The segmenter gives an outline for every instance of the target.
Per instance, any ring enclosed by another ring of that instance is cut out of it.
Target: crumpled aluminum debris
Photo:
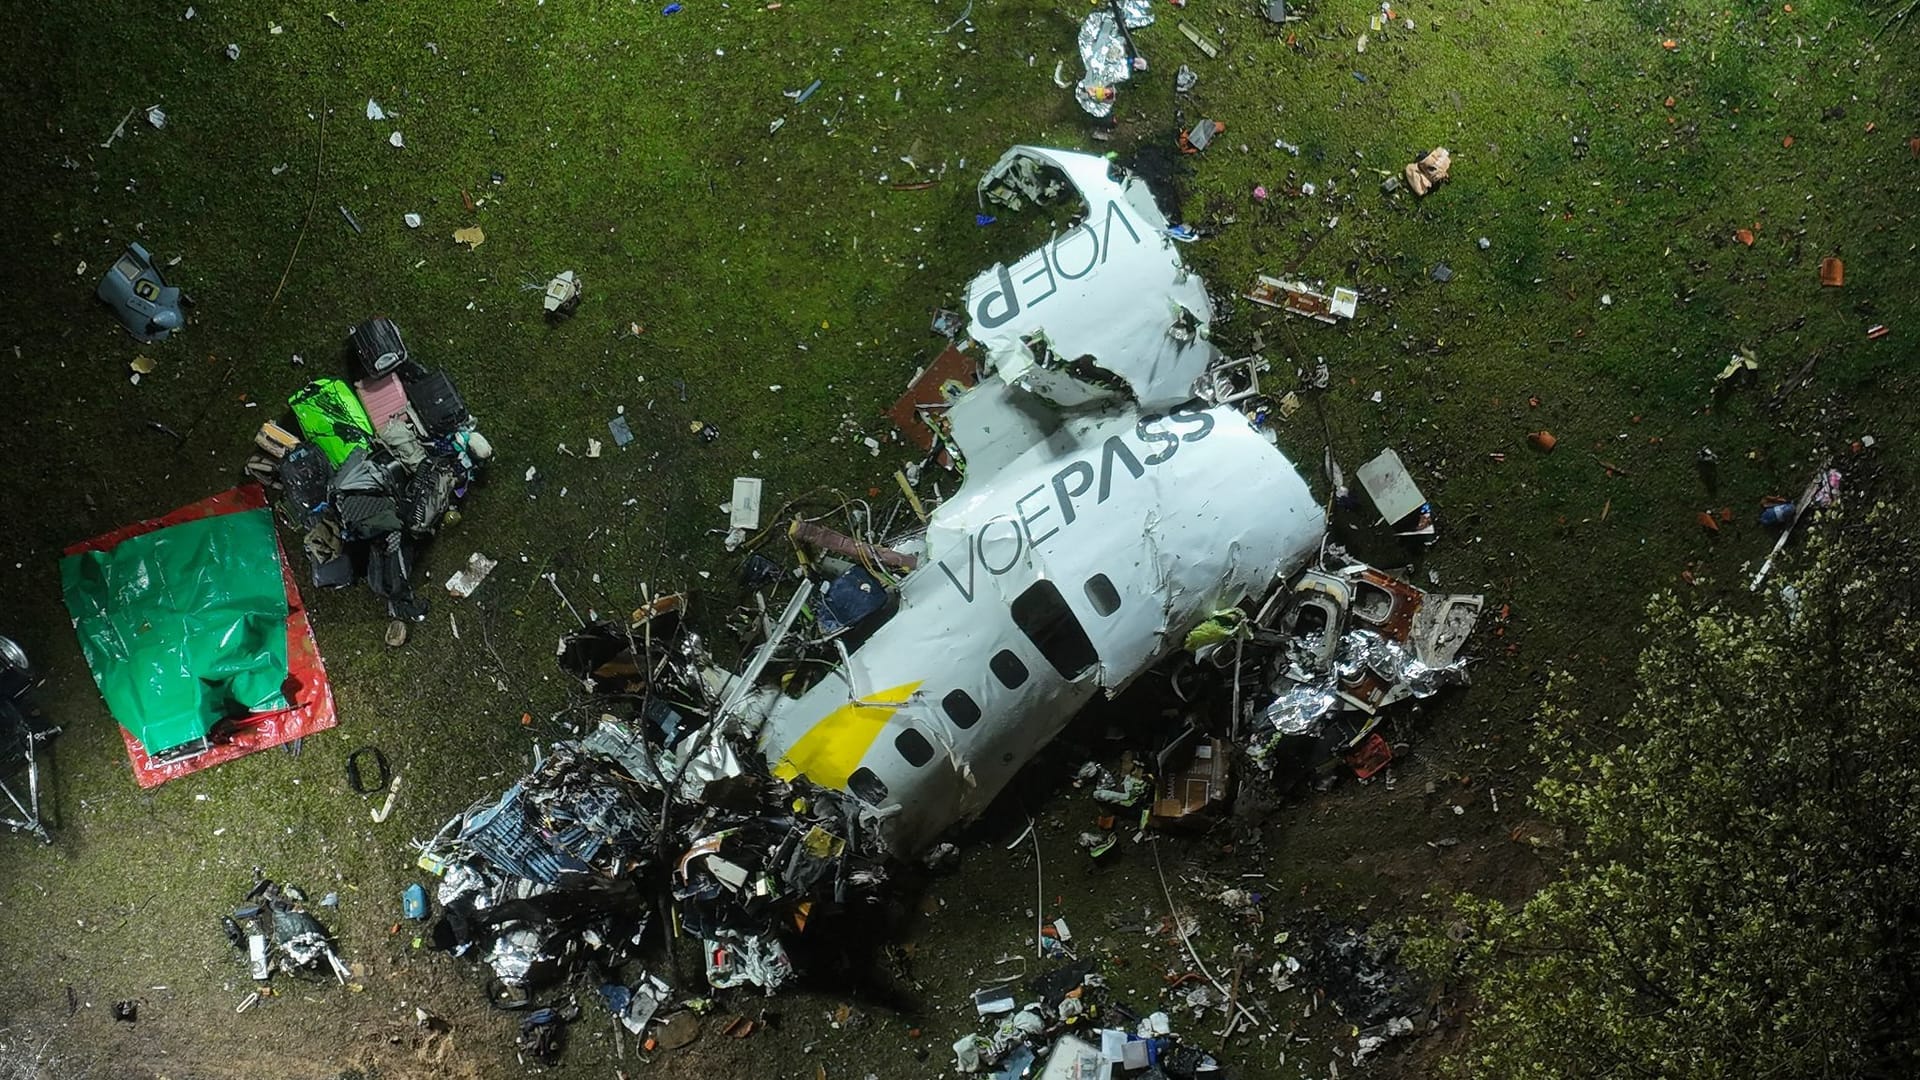
[[[1388,640],[1371,630],[1353,630],[1341,636],[1332,670],[1309,682],[1296,684],[1283,691],[1263,712],[1263,724],[1281,736],[1314,735],[1338,706],[1338,686],[1368,671],[1392,684],[1404,684],[1415,698],[1429,697],[1447,685],[1465,685],[1469,680],[1464,657],[1439,667],[1424,664],[1407,646]]]
[[[1154,17],[1150,9],[1150,0],[1118,0],[1118,7],[1128,29],[1137,29],[1150,25],[1154,22]]]
[[[1083,111],[1097,118],[1109,117],[1114,107],[1113,95],[1116,87],[1130,77],[1132,67],[1125,40],[1118,23],[1110,10],[1101,10],[1088,15],[1078,34],[1078,48],[1087,72],[1075,86],[1075,97]]]
[[[540,965],[551,965],[560,958],[549,951],[548,945],[555,932],[549,927],[521,926],[501,934],[494,939],[483,960],[501,981],[511,986],[524,987],[538,981]]]
[[[776,937],[749,936],[743,937],[729,935],[723,940],[707,939],[704,944],[707,957],[707,973],[710,984],[720,988],[729,988],[751,982],[770,995],[793,974],[793,964],[782,942]]]
[[[1364,669],[1393,684],[1405,684],[1415,698],[1426,698],[1447,685],[1466,685],[1469,680],[1464,657],[1437,668],[1424,663],[1405,645],[1387,640],[1373,631],[1355,630],[1343,635],[1335,668],[1343,679],[1359,674]]]
[[[1296,685],[1282,694],[1265,710],[1263,721],[1282,735],[1309,735],[1315,733],[1326,716],[1332,712],[1338,699],[1330,686],[1310,685]]]

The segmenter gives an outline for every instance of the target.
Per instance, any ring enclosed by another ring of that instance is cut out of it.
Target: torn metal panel
[[[1383,524],[1397,524],[1417,513],[1428,501],[1418,488],[1395,450],[1387,448],[1375,458],[1359,467],[1355,476],[1378,510]]]
[[[1337,286],[1330,295],[1319,292],[1303,282],[1258,275],[1254,286],[1245,294],[1245,298],[1259,304],[1331,324],[1341,319],[1351,319],[1356,312],[1359,296],[1356,290]]]
[[[1207,335],[1214,311],[1203,282],[1185,268],[1167,231],[1168,222],[1142,180],[1116,171],[1104,157],[1021,145],[1008,152],[980,181],[981,193],[1016,209],[1029,203],[1044,204],[1074,191],[1085,204],[1079,221],[1012,265],[998,265],[977,276],[967,289],[970,334],[984,346],[989,370],[1011,372],[1002,378],[1065,408],[1110,401],[1121,391],[1145,409],[1165,409],[1193,398],[1195,383],[1220,356]]]
[[[1200,740],[1187,749],[1184,762],[1176,767],[1169,767],[1178,757],[1179,746],[1172,748],[1177,752],[1164,756],[1159,771],[1159,785],[1151,811],[1152,823],[1163,826],[1179,823],[1224,803],[1230,797],[1231,757],[1227,740],[1214,738]]]
[[[977,382],[977,367],[973,356],[950,344],[939,356],[916,376],[907,389],[888,411],[888,418],[908,441],[924,450],[934,449],[936,439],[943,440],[947,437],[946,410]]]

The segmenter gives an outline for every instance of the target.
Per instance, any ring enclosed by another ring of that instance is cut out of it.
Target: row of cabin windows
[[[1023,592],[1011,605],[1013,620],[1022,632],[1063,679],[1074,680],[1099,661],[1095,648],[1052,581],[1040,580]],[[962,730],[971,729],[983,716],[981,708],[965,690],[955,688],[940,701],[949,720]],[[923,733],[909,725],[896,734],[895,748],[909,765],[918,768],[930,763],[935,749]],[[1029,679],[1030,671],[1020,657],[1009,650],[1001,650],[989,660],[989,669],[998,681],[1009,690],[1017,689]],[[1105,618],[1120,608],[1120,596],[1108,576],[1098,573],[1085,582],[1084,591],[1094,611]],[[849,781],[859,795],[861,786],[879,789],[879,801],[885,799],[885,784],[863,767]]]

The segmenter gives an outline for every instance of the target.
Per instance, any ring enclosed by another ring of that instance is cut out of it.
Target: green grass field
[[[1086,7],[1038,0],[952,0],[660,4],[523,0],[296,4],[175,0],[163,5],[17,4],[1,12],[8,153],[0,242],[8,253],[0,462],[10,525],[0,536],[0,622],[46,669],[42,703],[65,727],[51,767],[57,843],[0,842],[0,1058],[43,1043],[56,1077],[509,1075],[513,1018],[487,1014],[469,969],[391,935],[416,839],[526,767],[532,741],[560,738],[569,689],[550,659],[572,616],[539,575],[549,572],[578,608],[623,613],[652,589],[695,588],[723,655],[734,564],[717,535],[733,475],[764,476],[771,504],[824,485],[863,495],[910,457],[880,415],[938,343],[926,326],[977,271],[1032,244],[1043,221],[974,222],[979,172],[1017,142],[1111,152],[1172,176],[1184,200],[1169,215],[1215,231],[1183,252],[1221,299],[1215,337],[1233,353],[1263,338],[1277,384],[1324,355],[1334,386],[1278,430],[1320,492],[1325,447],[1350,471],[1385,446],[1398,447],[1440,512],[1441,538],[1413,571],[1508,608],[1475,636],[1475,687],[1421,713],[1401,781],[1288,803],[1250,843],[1164,845],[1212,959],[1271,933],[1228,923],[1188,876],[1267,872],[1272,916],[1307,907],[1390,918],[1458,885],[1518,892],[1540,868],[1506,839],[1525,816],[1527,724],[1549,665],[1574,669],[1601,713],[1619,701],[1645,596],[1660,586],[1733,594],[1772,541],[1754,521],[1763,495],[1795,495],[1818,460],[1905,489],[1912,407],[1920,110],[1913,30],[1886,30],[1879,6],[1453,0],[1397,6],[1391,29],[1370,32],[1363,0],[1325,0],[1279,30],[1249,2],[1193,0],[1135,35],[1152,68],[1125,88],[1105,142],[1052,80]],[[473,601],[441,602],[402,651],[380,644],[385,612],[364,589],[308,596],[341,709],[339,730],[143,793],[81,660],[57,591],[63,545],[230,486],[256,429],[307,379],[340,370],[347,327],[376,312],[398,320],[417,356],[452,372],[501,457],[428,560],[429,590],[475,550],[503,560]],[[905,1005],[830,987],[722,1010],[783,1012],[778,1029],[737,1044],[716,1035],[644,1067],[591,1003],[558,1075],[932,1076],[974,1021],[967,994],[1030,937],[1029,865],[1003,847],[984,843],[900,928],[924,988]],[[249,985],[215,924],[258,868],[344,900],[333,922],[367,989],[305,988],[236,1016]],[[1054,880],[1046,898],[1101,950],[1129,958],[1114,982],[1147,1009],[1177,949],[1143,929],[1165,912],[1150,858],[1092,873],[1070,848],[1088,805],[1068,792],[1040,807]],[[196,301],[190,325],[167,344],[137,346],[91,293],[127,241],[145,243]],[[1263,269],[1362,289],[1351,325],[1284,322],[1235,297]],[[1300,1027],[1308,1042],[1235,1040],[1221,1055],[1246,1076],[1322,1075],[1350,1034],[1324,1015]],[[375,826],[341,771],[350,749],[381,744],[406,778],[393,819]],[[1424,199],[1381,193],[1381,178],[1436,144],[1454,152],[1453,180]],[[568,268],[587,283],[578,317],[550,326],[531,287]],[[1227,127],[1204,155],[1177,155],[1176,131],[1205,116]],[[1715,394],[1714,375],[1743,346],[1761,361],[1756,380]],[[417,1048],[415,1005],[454,1020],[450,1039]],[[624,407],[638,440],[615,452],[604,425]],[[108,1004],[145,998],[139,1024],[114,1025]],[[1210,60],[1179,35],[1180,20],[1222,47]],[[1844,258],[1845,287],[1821,288],[1817,265]],[[1765,403],[1815,356],[1810,375],[1776,410]],[[1702,446],[1720,460],[1711,491],[1695,463]],[[1182,62],[1201,76],[1191,96],[1171,88]],[[1695,517],[1725,506],[1733,518],[1710,535]],[[1276,1017],[1298,1016],[1298,994],[1272,997]],[[451,235],[472,224],[487,238],[469,251]],[[127,365],[143,354],[157,366],[135,386]],[[1551,455],[1526,444],[1542,428],[1559,437]],[[824,1019],[851,1000],[865,1025]],[[1208,1045],[1214,1016],[1180,1028]]]

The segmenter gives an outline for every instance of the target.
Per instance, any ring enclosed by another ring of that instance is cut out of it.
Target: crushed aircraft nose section
[[[1221,355],[1207,338],[1214,311],[1203,282],[1183,266],[1165,218],[1143,180],[1116,172],[1104,157],[1021,145],[1006,153],[979,183],[980,195],[1016,211],[1077,195],[1085,205],[1079,221],[1012,265],[997,265],[977,276],[968,288],[966,300],[971,335],[987,349],[987,367],[1011,384],[1063,408],[1128,399],[1144,409],[1165,409],[1192,399],[1196,382]]]

